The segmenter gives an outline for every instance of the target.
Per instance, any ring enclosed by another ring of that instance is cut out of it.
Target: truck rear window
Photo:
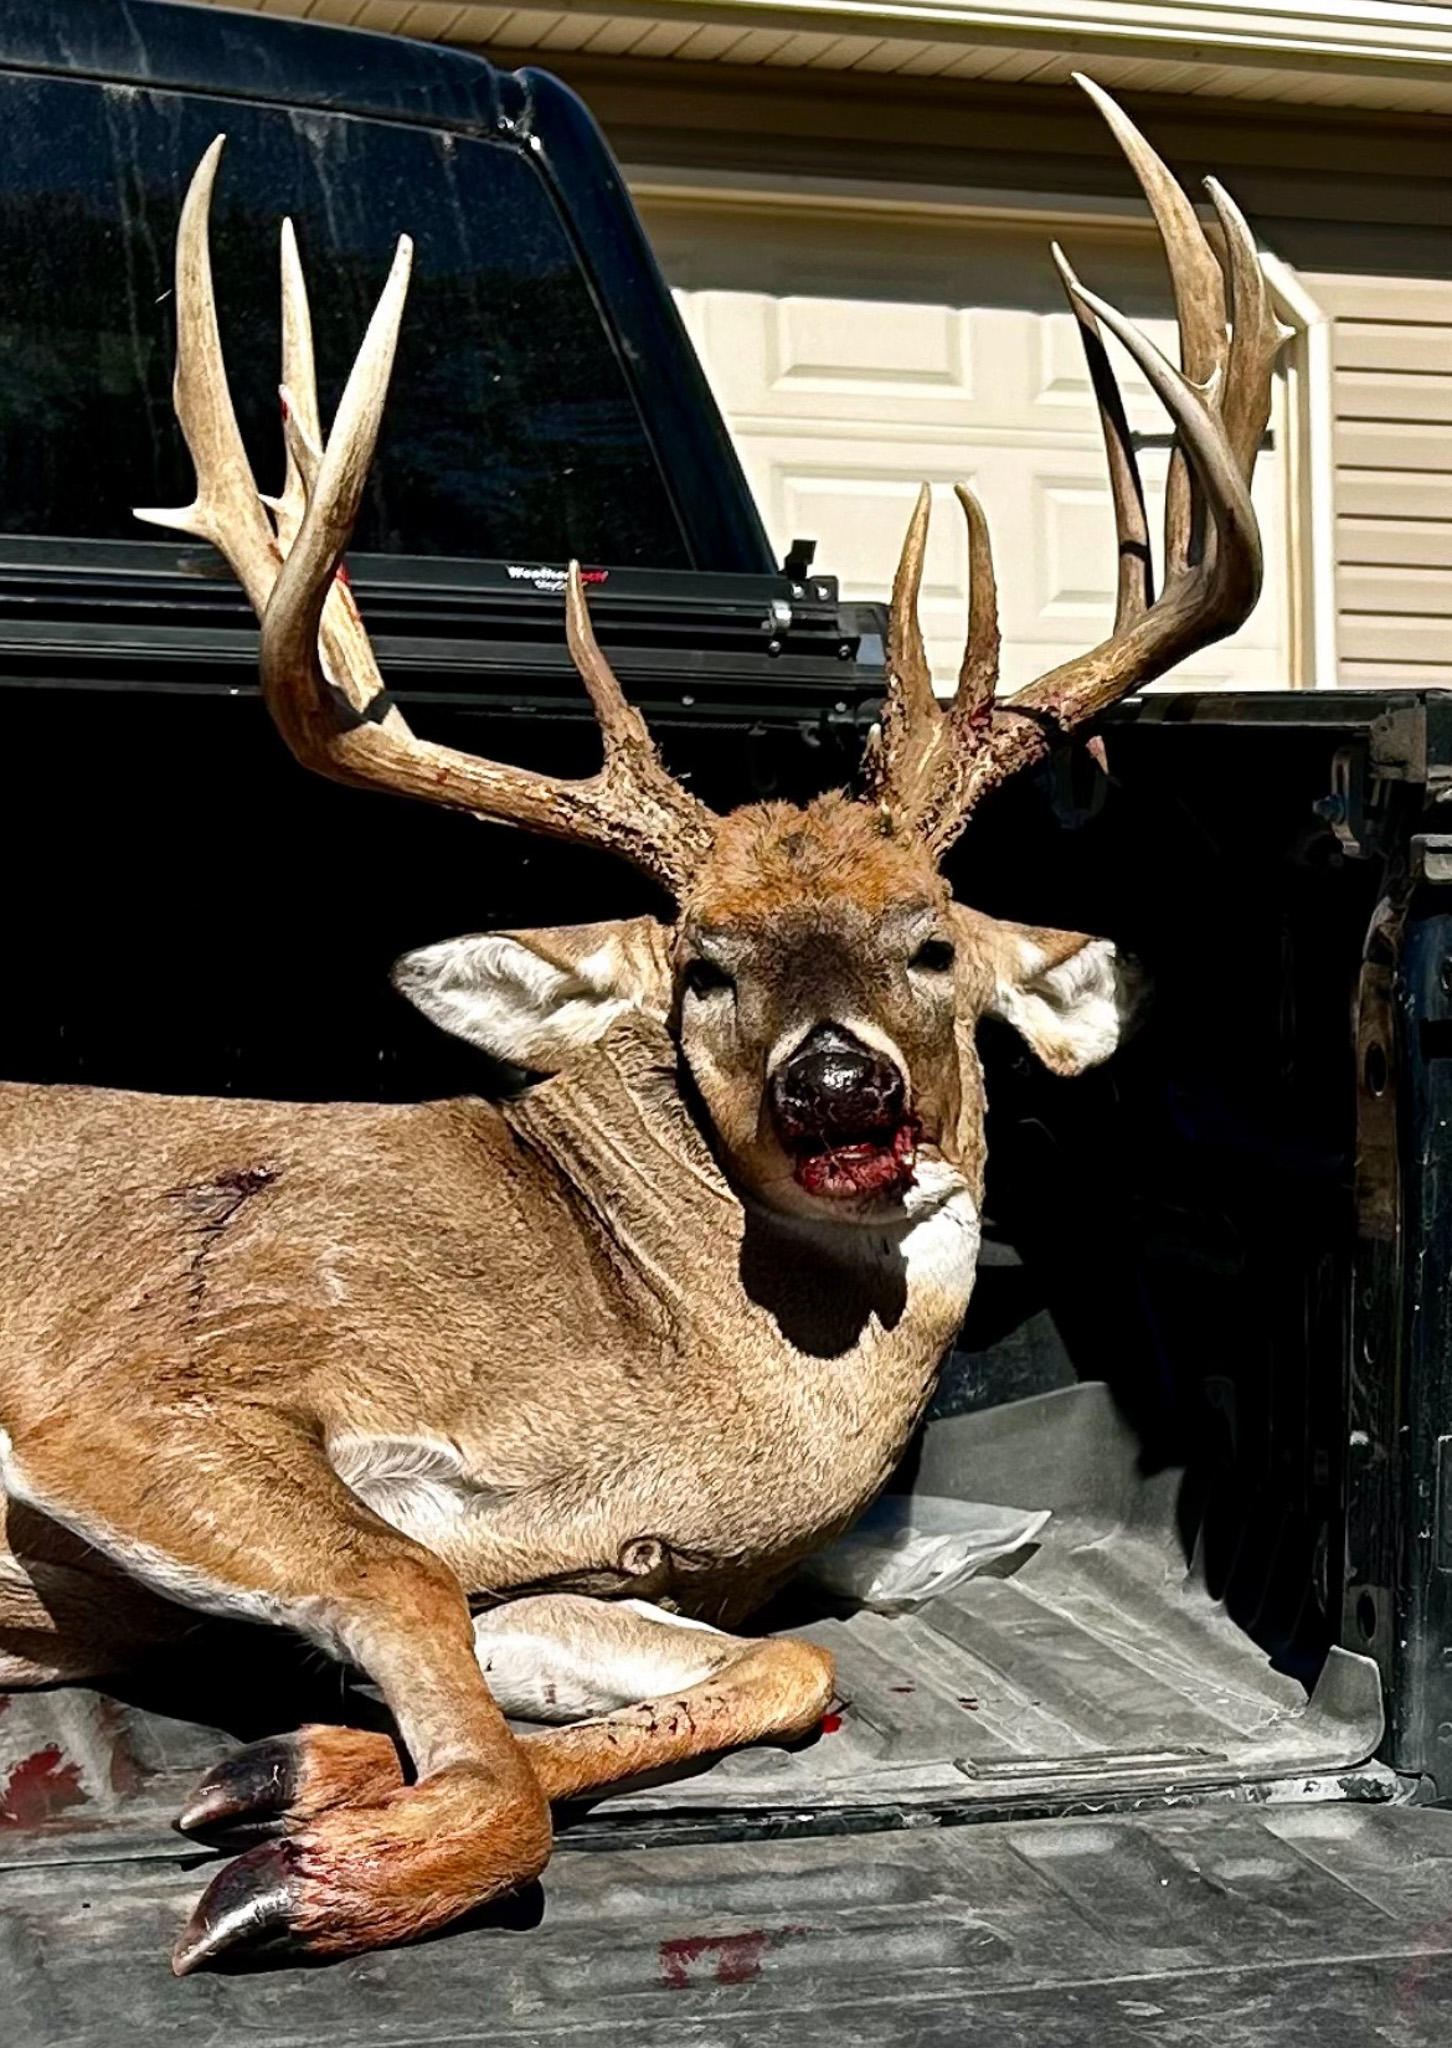
[[[0,531],[107,541],[144,538],[130,508],[188,503],[192,470],[171,410],[173,249],[180,202],[196,159],[220,129],[228,138],[213,206],[212,243],[223,342],[241,427],[263,491],[279,483],[277,225],[293,215],[310,285],[324,421],[328,419],[402,230],[416,240],[414,276],[386,421],[355,545],[376,553],[500,559],[578,557],[621,566],[690,567],[680,525],[617,351],[546,182],[520,147],[417,126],[66,79],[10,76],[0,146],[0,238],[7,278],[0,309]]]

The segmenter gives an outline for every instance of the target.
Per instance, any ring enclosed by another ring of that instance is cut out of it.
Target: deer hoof
[[[293,1936],[298,1906],[298,1886],[289,1843],[259,1845],[226,1866],[207,1888],[177,1942],[172,1957],[172,1971],[180,1977],[229,1955],[266,1953],[306,1946]]]
[[[224,1845],[244,1845],[287,1833],[331,1808],[375,1802],[403,1781],[397,1751],[387,1737],[323,1724],[249,1744],[202,1776],[175,1825],[181,1832]]]
[[[257,1839],[278,1832],[297,1793],[301,1771],[298,1737],[284,1736],[252,1743],[203,1776],[174,1824],[179,1831],[206,1839]]]

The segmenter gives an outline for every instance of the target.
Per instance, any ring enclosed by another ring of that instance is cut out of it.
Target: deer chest
[[[775,1348],[748,1330],[705,1329],[691,1348],[593,1385],[590,1400],[571,1400],[582,1379],[557,1360],[530,1391],[534,1425],[525,1431],[513,1401],[492,1397],[465,1426],[442,1433],[336,1435],[329,1446],[338,1475],[380,1516],[448,1560],[472,1593],[482,1596],[552,1587],[607,1596],[624,1593],[722,1613],[734,1582],[746,1591],[772,1579],[851,1522],[885,1484],[912,1436],[962,1312],[977,1248],[976,1215],[965,1199],[963,1216],[940,1215],[924,1226],[899,1312],[871,1310],[857,1327],[813,1348],[776,1332]],[[544,1410],[546,1386],[556,1411]]]
[[[631,1455],[589,1457],[516,1490],[490,1480],[488,1459],[476,1460],[455,1441],[418,1436],[339,1436],[331,1445],[332,1462],[344,1482],[383,1519],[446,1559],[475,1594],[541,1588],[689,1599],[690,1583],[743,1571],[753,1577],[797,1559],[849,1521],[879,1491],[901,1454],[931,1383],[930,1367],[893,1399],[830,1386],[830,1365],[809,1398],[745,1403],[699,1427],[683,1417],[672,1434],[635,1447]]]

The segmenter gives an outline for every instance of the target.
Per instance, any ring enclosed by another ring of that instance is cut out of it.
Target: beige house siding
[[[864,0],[571,0],[520,8],[478,0],[242,0],[266,11],[514,53],[537,52],[669,59],[676,62],[970,80],[1064,82],[1074,68],[1090,69],[1110,89],[1165,90],[1190,96],[1440,112],[1452,109],[1452,28],[1441,0],[1406,0],[1370,6],[1351,0],[1251,0],[1247,5],[1203,0],[1096,0],[1088,8],[1071,0]]]
[[[1452,683],[1452,283],[1439,280],[1311,275],[1305,283],[1333,321],[1338,627],[1341,677],[1345,683],[1395,681]]]

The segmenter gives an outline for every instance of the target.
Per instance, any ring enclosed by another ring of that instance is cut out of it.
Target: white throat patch
[[[920,1160],[914,1184],[902,1195],[898,1215],[879,1224],[856,1219],[805,1218],[770,1210],[773,1226],[813,1243],[839,1261],[876,1265],[905,1261],[910,1284],[917,1281],[967,1302],[972,1289],[981,1237],[981,1219],[975,1199],[956,1168],[941,1159]]]

